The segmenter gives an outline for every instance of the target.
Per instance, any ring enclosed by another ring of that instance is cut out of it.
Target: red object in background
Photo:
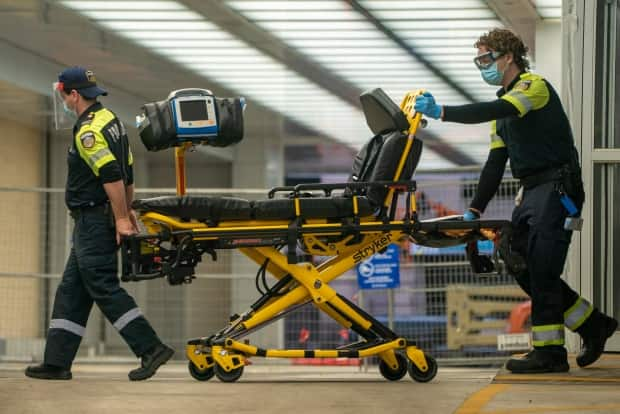
[[[347,329],[340,329],[338,333],[343,342],[345,342],[345,343],[349,341],[349,330]]]
[[[304,344],[308,341],[310,337],[310,333],[309,329],[305,328],[302,328],[300,331],[299,336],[299,340],[298,338],[299,343]]]
[[[523,333],[529,331],[529,320],[531,316],[531,300],[519,304],[514,307],[511,312],[508,320],[507,333]]]

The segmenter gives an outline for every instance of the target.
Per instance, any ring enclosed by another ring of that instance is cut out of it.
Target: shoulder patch
[[[519,90],[524,90],[522,91],[528,90],[532,83],[532,80],[523,80],[519,82],[518,82],[514,89]]]
[[[79,137],[83,147],[88,149],[93,147],[95,143],[95,135],[91,132],[89,131],[84,133]]]

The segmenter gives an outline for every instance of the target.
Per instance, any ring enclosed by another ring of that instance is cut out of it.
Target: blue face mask
[[[75,112],[67,106],[66,102],[63,102],[63,108],[66,115],[71,119],[77,119],[77,116]]]
[[[487,68],[481,69],[481,75],[484,81],[488,84],[498,86],[502,84],[504,73],[500,71],[498,67],[497,62],[495,62]]]

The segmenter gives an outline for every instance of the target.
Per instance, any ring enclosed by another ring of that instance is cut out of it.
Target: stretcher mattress
[[[167,196],[135,200],[132,207],[141,212],[153,212],[169,216],[178,217],[184,221],[195,220],[205,222],[218,222],[224,220],[290,220],[295,218],[295,205],[293,199],[274,199],[251,201],[245,199],[230,197],[220,197],[193,195]],[[354,216],[353,209],[353,200],[349,197],[314,197],[300,199],[301,216],[305,219],[340,219]],[[366,197],[357,197],[358,205],[358,216],[368,216],[372,214],[374,209]]]

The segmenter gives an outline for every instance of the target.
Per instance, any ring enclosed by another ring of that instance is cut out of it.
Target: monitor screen
[[[207,120],[208,118],[206,100],[192,100],[190,101],[180,101],[180,107],[181,117],[183,122],[192,121],[196,121]]]

